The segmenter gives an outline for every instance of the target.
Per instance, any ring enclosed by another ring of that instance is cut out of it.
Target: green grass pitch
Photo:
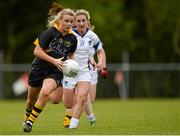
[[[33,125],[33,129],[31,133],[28,133],[28,135],[126,135],[130,134],[137,135],[141,134],[142,135],[169,135],[173,135],[180,134],[180,99],[132,99],[124,101],[117,99],[97,99],[94,104],[94,110],[97,119],[97,123],[95,127],[90,126],[88,122],[84,113],[81,117],[80,122],[78,129],[73,130],[65,129],[62,126],[65,110],[62,104],[54,105],[50,103],[47,104],[44,110]],[[25,100],[0,100],[0,135],[23,135],[27,134],[22,131],[22,126],[23,118],[25,110]]]

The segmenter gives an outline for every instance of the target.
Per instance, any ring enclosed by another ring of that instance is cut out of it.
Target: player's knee
[[[68,109],[70,109],[74,106],[69,105],[65,105],[65,107]]]
[[[61,102],[59,101],[52,101],[52,104],[59,104]]]
[[[69,103],[64,103],[64,105],[67,109],[71,109],[73,106],[73,104]]]
[[[53,103],[51,104],[59,104],[61,101],[61,99],[58,99],[57,98],[49,100]]]
[[[40,97],[48,97],[50,93],[47,91],[43,89],[42,89],[40,93]]]
[[[87,96],[85,95],[81,95],[78,100],[78,102],[82,107],[84,105],[87,100]]]
[[[49,101],[53,104],[59,104],[61,101],[62,100],[61,97],[58,97],[53,95],[51,96],[50,94],[49,99]]]

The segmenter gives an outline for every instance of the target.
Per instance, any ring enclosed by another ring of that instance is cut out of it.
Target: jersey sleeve
[[[52,33],[52,29],[47,29],[47,30],[39,34],[38,38],[34,41],[34,44],[37,46],[39,46],[44,49],[47,49],[51,41]]]
[[[103,44],[102,43],[98,36],[96,35],[94,35],[93,42],[93,47],[96,51],[102,49]]]
[[[89,56],[88,57],[89,59],[93,59],[95,54],[95,50],[92,46],[89,51]]]

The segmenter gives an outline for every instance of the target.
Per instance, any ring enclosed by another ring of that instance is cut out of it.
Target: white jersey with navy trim
[[[102,44],[100,40],[96,34],[92,31],[89,29],[88,28],[84,36],[79,35],[77,31],[75,30],[77,29],[73,29],[73,33],[77,38],[77,46],[76,50],[74,54],[75,59],[78,63],[80,67],[80,72],[87,71],[89,71],[88,63],[88,59],[94,56],[95,52],[95,50],[102,48]]]

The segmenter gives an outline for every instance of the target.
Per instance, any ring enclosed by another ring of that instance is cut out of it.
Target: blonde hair
[[[90,15],[88,11],[84,9],[80,9],[76,11],[75,14],[75,18],[79,15],[85,15],[87,20],[90,21]]]
[[[68,8],[66,9],[62,9],[57,15],[53,16],[52,15],[52,19],[48,21],[48,26],[47,24],[48,28],[55,26],[54,25],[57,21],[58,20],[63,18],[65,14],[66,15],[69,15],[74,17],[75,14],[74,11]]]

